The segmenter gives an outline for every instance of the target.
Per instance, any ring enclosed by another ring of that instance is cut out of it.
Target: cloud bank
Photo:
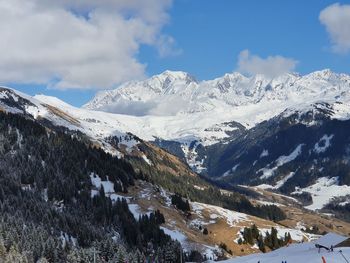
[[[331,39],[333,45],[332,48],[334,52],[341,53],[346,53],[350,51],[350,5],[341,5],[337,3],[327,7],[320,12],[319,19],[321,23],[325,26],[328,33]]]
[[[112,88],[124,81],[144,78],[145,66],[136,59],[141,45],[146,44],[157,48],[160,56],[165,56],[178,54],[179,50],[173,48],[177,45],[171,36],[163,35],[161,29],[169,20],[167,12],[171,5],[171,0],[77,0],[73,1],[67,0],[54,1],[50,0],[0,0],[0,51],[0,81],[4,82],[48,84],[51,88],[65,89],[74,88],[81,89]]]
[[[278,76],[284,73],[290,72],[294,70],[298,62],[292,58],[288,58],[281,56],[269,56],[266,58],[262,58],[256,55],[251,54],[248,50],[244,50],[240,52],[238,57],[237,70],[238,71],[244,74],[253,75],[258,74],[262,74],[269,77],[273,77]]]
[[[114,113],[138,116],[144,116],[148,115],[159,116],[169,116],[174,115],[183,110],[188,106],[188,101],[184,100],[180,95],[172,94],[164,98],[156,100],[148,101],[134,101],[119,99],[117,102],[102,106],[98,110]],[[168,106],[171,105],[171,107]]]

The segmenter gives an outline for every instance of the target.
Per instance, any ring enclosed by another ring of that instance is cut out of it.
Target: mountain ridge
[[[132,117],[136,117],[142,121],[145,128],[143,132],[147,135],[148,139],[153,136],[169,140],[181,141],[181,137],[184,138],[184,130],[192,130],[192,132],[186,132],[205,144],[212,144],[228,136],[225,132],[230,130],[226,127],[221,127],[221,132],[207,133],[205,129],[212,129],[217,125],[227,122],[235,121],[250,129],[257,124],[278,115],[287,109],[295,107],[300,108],[321,101],[332,103],[350,101],[350,97],[347,92],[350,87],[350,75],[335,73],[327,69],[320,71],[316,71],[303,76],[292,73],[287,73],[274,78],[268,78],[262,75],[257,75],[250,77],[246,77],[237,72],[226,74],[222,77],[206,81],[184,81],[185,77],[174,78],[165,84],[169,86],[165,90],[161,88],[169,77],[170,71],[152,77],[145,81],[131,82],[123,84],[115,90],[100,92],[89,103],[85,104],[83,108],[116,113]],[[176,132],[170,130],[162,123],[171,121],[176,122],[185,129],[180,129]],[[180,72],[174,72],[182,76],[187,76],[188,73]],[[157,83],[153,79],[162,79],[165,81]],[[207,122],[199,124],[204,117]]]
[[[190,101],[195,101],[204,98],[204,95],[209,95],[208,98],[215,98],[224,99],[217,96],[221,93],[225,94],[230,92],[236,95],[241,96],[240,101],[236,101],[231,97],[223,101],[232,106],[239,106],[243,103],[252,103],[257,102],[267,95],[271,91],[275,91],[276,95],[282,90],[287,90],[296,87],[298,92],[302,88],[308,88],[313,92],[317,92],[316,84],[327,84],[332,86],[349,84],[350,76],[342,73],[335,73],[328,69],[317,71],[302,76],[295,73],[286,73],[273,78],[259,74],[249,77],[247,77],[237,72],[227,73],[223,76],[210,80],[197,81],[188,73],[180,71],[166,71],[143,81],[135,81],[127,82],[112,90],[101,91],[89,102],[82,106],[83,108],[92,109],[101,109],[108,104],[115,103],[120,99],[126,99],[130,101],[146,101],[157,98],[153,96],[172,95],[181,95],[190,93]],[[247,100],[253,96],[253,101]],[[271,99],[272,96],[267,98]],[[323,90],[327,90],[322,87]]]

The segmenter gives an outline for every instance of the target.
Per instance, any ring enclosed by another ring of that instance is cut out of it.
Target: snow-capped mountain
[[[167,71],[144,81],[126,83],[114,90],[99,92],[94,99],[82,107],[88,109],[99,110],[131,116],[138,116],[143,123],[143,131],[139,136],[149,139],[153,136],[168,140],[180,141],[188,137],[197,140],[206,145],[212,144],[228,136],[228,132],[232,131],[232,127],[223,124],[234,121],[240,123],[246,127],[250,128],[261,122],[279,114],[288,108],[303,107],[319,101],[325,101],[329,103],[342,102],[349,102],[350,75],[333,73],[329,70],[322,70],[303,76],[287,73],[272,79],[261,75],[246,77],[238,73],[225,74],[223,77],[212,80],[198,82],[189,73]]]
[[[350,106],[350,75],[340,74],[327,70],[313,72],[304,76],[288,73],[271,79],[263,75],[248,77],[236,72],[228,74],[213,80],[197,82],[189,73],[167,71],[143,81],[128,82],[114,90],[99,92],[93,100],[86,104],[82,108],[118,113],[118,119],[133,133],[146,140],[152,141],[156,138],[168,142],[179,142],[181,146],[171,151],[188,162],[193,169],[199,172],[204,171],[203,158],[198,158],[197,147],[212,145],[216,143],[230,141],[245,129],[250,129],[258,124],[282,113],[291,114],[296,111],[308,111],[315,103],[326,102],[334,107],[333,118],[344,119],[349,117],[348,110]]]
[[[349,159],[349,139],[347,135],[350,116],[350,75],[334,73],[329,70],[321,70],[304,76],[288,73],[271,79],[261,75],[247,77],[237,73],[226,74],[222,77],[212,80],[198,82],[187,73],[168,71],[144,81],[127,83],[112,91],[100,92],[85,108],[117,112],[125,106],[142,105],[150,107],[136,115],[117,114],[118,118],[124,117],[124,121],[132,118],[136,121],[128,126],[135,134],[148,140],[156,138],[155,143],[182,158],[196,171],[215,179],[217,183],[224,187],[237,184],[259,184],[289,194],[301,195],[307,199],[305,205],[315,210],[326,207],[334,198],[345,200],[350,193],[348,189]],[[311,190],[323,182],[328,182],[323,196]],[[141,124],[143,130],[137,130]]]
[[[134,81],[126,83],[120,88],[113,90],[100,92],[89,102],[83,107],[87,109],[96,109],[108,111],[116,113],[124,113],[122,108],[128,106],[127,103],[134,103],[137,105],[131,105],[136,107],[139,102],[139,108],[135,109],[129,108],[128,115],[147,115],[147,110],[151,110],[153,105],[147,105],[147,102],[154,101],[158,103],[162,102],[157,100],[163,97],[177,96],[185,100],[187,96],[191,94],[193,89],[198,86],[197,81],[187,73],[183,72],[177,72],[165,71],[164,73],[154,76],[149,79],[140,82]],[[153,112],[157,115],[165,115],[161,112]],[[141,105],[141,103],[145,103],[145,105]],[[112,108],[117,105],[117,108]],[[143,112],[140,110],[146,110]]]

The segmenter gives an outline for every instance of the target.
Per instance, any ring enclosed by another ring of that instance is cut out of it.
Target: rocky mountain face
[[[236,180],[236,183],[247,184],[255,184],[270,183],[275,187],[290,193],[297,186],[304,187],[316,178],[329,175],[338,176],[341,184],[349,184],[348,174],[349,135],[346,131],[349,125],[349,120],[343,120],[333,119],[334,111],[331,105],[324,103],[316,103],[310,110],[290,112],[285,112],[246,131],[226,144],[216,144],[207,148],[206,166],[208,167],[207,174],[225,180]]]

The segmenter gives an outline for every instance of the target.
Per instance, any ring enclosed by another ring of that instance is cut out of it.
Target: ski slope
[[[334,248],[334,252],[329,252],[324,249],[320,249],[320,254],[318,250],[315,246],[315,244],[323,244],[326,246],[330,247],[330,245],[339,243],[339,235],[332,234],[328,234],[319,239],[311,242],[300,243],[281,248],[271,252],[263,254],[263,253],[249,255],[243,257],[239,257],[223,261],[221,262],[230,263],[280,263],[284,261],[288,263],[322,263],[322,258],[323,256],[327,263],[346,263],[347,261],[343,258],[342,254],[350,261],[350,248],[346,247]]]

